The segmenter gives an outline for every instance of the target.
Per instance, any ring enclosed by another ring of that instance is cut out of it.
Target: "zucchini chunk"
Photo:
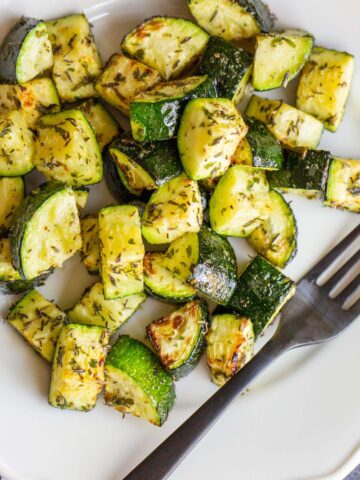
[[[198,183],[188,178],[185,174],[181,174],[166,183],[153,193],[145,209],[142,219],[142,233],[145,239],[151,244],[165,244],[171,242],[177,238],[188,232],[199,232],[203,219],[201,196]]]
[[[39,118],[43,115],[49,113],[60,112],[60,101],[54,84],[52,80],[48,78],[39,78],[20,85],[0,84],[0,114],[14,110],[20,111],[24,114],[28,127],[34,129]]]
[[[194,299],[196,295],[196,290],[182,280],[173,272],[168,270],[164,265],[165,255],[164,253],[155,252],[151,253],[146,253],[144,259],[144,280],[145,290],[153,297],[161,301],[169,303],[183,303]]]
[[[360,161],[340,158],[334,158],[331,160],[328,177],[325,200],[325,205],[335,208],[346,209],[355,212],[360,213]]]
[[[210,369],[210,375],[213,382],[220,387],[223,385],[243,367],[252,357],[254,353],[254,332],[252,323],[249,318],[229,313],[215,314],[212,317],[209,330],[206,336],[207,349],[206,347],[207,362]]]
[[[347,100],[350,92],[352,79],[354,70],[354,58],[351,54],[323,48],[319,47],[315,47],[311,55],[302,72],[297,90],[297,107],[324,122],[325,128],[333,132],[337,130],[342,120],[344,113]]]
[[[232,247],[226,238],[222,238],[208,227],[203,226],[198,234],[199,250],[199,256],[197,264],[193,269],[188,283],[207,297],[219,304],[226,304],[230,299],[236,286],[237,266],[235,254]]]
[[[269,190],[268,199],[264,204],[264,208],[268,213],[267,218],[263,220],[260,226],[254,230],[248,238],[248,242],[254,249],[258,253],[271,263],[277,267],[284,268],[296,254],[297,236],[297,229],[295,217],[289,205],[282,196],[282,195],[274,190]]]
[[[284,161],[281,169],[277,171],[269,172],[268,178],[271,188],[276,188],[281,190],[308,196],[310,198],[318,196],[325,190],[331,156],[330,152],[322,150],[307,150],[303,152],[288,150],[284,150]]]
[[[216,177],[222,175],[230,167],[231,158],[235,151],[238,144],[247,133],[247,126],[233,103],[228,99],[205,99],[192,99],[185,108],[178,133],[178,147],[182,164],[187,175],[194,180],[199,180],[209,177]]]
[[[199,361],[205,348],[205,335],[207,331],[208,311],[206,303],[202,300],[198,299],[186,304],[179,309],[151,323],[147,327],[147,334],[157,354],[167,371],[173,375],[176,380],[187,375],[195,368]]]
[[[157,140],[165,140],[175,136],[179,127],[181,116],[185,107],[189,100],[196,98],[212,98],[217,96],[215,86],[213,80],[209,77],[205,75],[203,76],[194,76],[166,83],[160,83],[145,92],[139,94],[131,101],[130,108],[130,120],[133,138],[138,141],[143,142],[149,142]]]
[[[101,62],[87,18],[82,13],[73,15],[46,22],[53,51],[53,63],[52,76],[56,85],[57,90],[62,101],[69,102],[96,96],[96,92],[94,86],[94,80],[100,75],[102,68]]]
[[[188,0],[189,7],[192,14],[199,24],[203,28],[212,35],[221,37],[227,41],[236,41],[252,37],[262,32],[267,32],[272,29],[274,23],[273,18],[267,6],[260,0]]]
[[[88,198],[89,194],[89,190],[88,187],[74,187],[73,190],[77,207],[79,211],[80,211],[85,208]]]
[[[205,48],[209,38],[208,34],[197,25],[190,21],[182,18],[166,17],[153,17],[138,26],[125,36],[122,42],[122,48],[124,52],[131,56],[136,58],[148,66],[158,71],[161,76],[166,80],[177,77],[196,62]]]
[[[130,113],[130,101],[140,93],[147,90],[161,81],[161,77],[155,69],[151,68],[136,60],[124,56],[120,54],[113,54],[107,63],[102,73],[96,82],[95,87],[97,92],[104,100],[118,109],[128,117]]]
[[[0,177],[0,196],[1,200],[0,205],[0,236],[8,232],[14,219],[14,216],[22,203],[25,192],[23,177]]]
[[[49,404],[55,407],[83,411],[88,411],[94,408],[97,398],[101,391],[104,383],[104,367],[109,337],[109,331],[101,327],[90,325],[69,324],[64,326],[60,333],[54,355],[52,366],[49,396]]]
[[[38,123],[36,146],[34,161],[35,167],[49,179],[62,181],[70,185],[89,185],[101,182],[103,170],[101,153],[93,131],[83,112],[74,109],[43,116]]]
[[[289,82],[296,77],[304,65],[310,54],[313,46],[314,41],[313,37],[302,31],[287,31],[279,33],[269,33],[256,36],[256,46],[252,79],[252,83],[255,90],[261,91],[274,89],[282,86],[286,87]]]
[[[14,267],[18,270],[24,280],[32,279],[55,268],[60,268],[65,261],[76,253],[81,247],[80,223],[74,194],[72,189],[59,182],[47,182],[26,196],[14,219],[10,232],[11,249]]]
[[[19,301],[11,308],[7,316],[7,320],[25,339],[41,356],[50,362],[52,361],[57,341],[61,330],[69,321],[65,313],[60,310],[57,305],[43,297],[37,290],[32,289]]]
[[[236,288],[232,297],[228,304],[229,308],[240,314],[250,318],[253,324],[254,332],[255,336],[259,336],[266,326],[273,321],[283,307],[295,293],[296,286],[294,282],[261,256],[257,255],[251,261],[242,272],[238,279]]]
[[[107,300],[138,294],[142,292],[144,287],[143,274],[143,259],[145,251],[141,236],[140,218],[138,208],[130,205],[123,205],[121,206],[111,206],[100,210],[98,222],[99,222],[99,233],[101,264],[101,274],[104,287],[104,295]]]
[[[52,49],[45,23],[41,20],[23,16],[19,20],[12,28],[5,38],[0,48],[0,80],[5,83],[23,83],[31,80],[47,71],[52,67],[53,61]]]
[[[220,179],[210,200],[210,221],[212,229],[220,235],[239,237],[248,237],[261,223],[266,216],[263,206],[267,196],[269,188],[265,173],[258,169],[254,169],[241,165],[235,165],[229,169],[227,173]]]
[[[101,283],[96,283],[91,288],[86,289],[82,297],[76,305],[66,313],[72,322],[79,324],[102,326],[114,331],[126,322],[146,299],[146,294],[142,293],[125,297],[119,299],[109,300],[105,299],[103,287]]]
[[[171,375],[166,371],[154,353],[142,343],[127,336],[120,336],[109,352],[105,365],[105,403],[124,413],[129,413],[142,418],[160,427],[166,421],[168,414],[175,402],[175,391]]]
[[[194,233],[187,233],[172,242],[165,253],[163,262],[163,266],[173,273],[176,277],[185,282],[188,281],[194,268],[199,260],[199,241],[198,234]]]
[[[83,263],[87,269],[89,273],[94,274],[99,273],[100,267],[100,249],[99,236],[98,219],[98,215],[88,215],[81,219],[80,218],[81,234],[82,241],[81,252],[81,259]]]
[[[202,75],[206,74],[215,79],[218,96],[222,98],[228,98],[236,104],[240,102],[245,92],[252,72],[253,62],[253,55],[246,51],[229,43],[218,37],[211,37],[204,53],[198,67],[198,71]]]

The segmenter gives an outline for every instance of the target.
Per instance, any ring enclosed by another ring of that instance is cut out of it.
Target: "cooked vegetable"
[[[99,215],[99,232],[101,263],[101,274],[104,287],[104,295],[107,300],[123,297],[140,293],[143,291],[144,284],[143,279],[143,267],[144,247],[141,236],[141,232],[139,212],[137,207],[128,205],[114,206],[101,209]]]
[[[255,336],[260,335],[267,325],[273,321],[283,307],[296,291],[295,283],[258,254],[246,267],[239,276],[234,293],[228,304],[229,308],[242,315],[250,318],[253,324]]]
[[[199,299],[188,303],[179,309],[151,323],[147,327],[147,334],[156,352],[165,368],[177,379],[187,375],[195,368],[201,357],[205,347],[205,335],[207,331],[208,310],[205,302]]]
[[[212,79],[205,75],[203,76],[194,76],[166,83],[159,83],[152,88],[145,92],[141,93],[131,101],[130,108],[130,119],[133,138],[138,141],[143,142],[148,142],[156,140],[164,140],[176,136],[182,113],[188,101],[194,98],[213,97],[217,97],[215,86]]]
[[[120,336],[109,352],[105,365],[105,404],[113,406],[122,413],[130,413],[136,416],[143,418],[156,425],[161,426],[166,420],[169,412],[173,406],[175,399],[175,391],[171,375],[166,371],[156,356],[144,344],[127,336]]]
[[[185,282],[188,281],[193,270],[199,260],[199,239],[197,233],[186,233],[172,242],[171,242],[165,254],[163,262],[163,266],[173,273],[176,277]]]
[[[331,207],[345,209],[355,212],[360,213],[360,161],[340,158],[334,158],[331,160],[328,177],[326,192],[325,204]]]
[[[302,31],[286,31],[279,33],[269,33],[256,36],[256,46],[252,83],[255,90],[269,90],[283,86],[286,87],[289,82],[296,77],[304,65],[311,52],[314,41],[313,37]]]
[[[194,99],[189,102],[184,111],[178,133],[178,147],[182,164],[189,177],[194,180],[223,175],[230,165],[231,158],[235,151],[238,144],[247,132],[247,127],[233,103],[227,99]]]
[[[122,49],[126,53],[158,71],[163,78],[167,80],[177,77],[183,72],[195,63],[205,48],[209,37],[207,33],[191,21],[182,18],[164,17],[152,17],[141,24],[125,36],[122,43]]]
[[[24,198],[24,182],[22,177],[0,177],[0,196],[1,200],[0,205],[0,235],[7,233],[12,223],[17,210],[18,210]]]
[[[50,362],[52,361],[58,337],[64,325],[69,323],[66,314],[61,311],[56,304],[47,300],[37,290],[32,289],[19,301],[11,307],[7,316],[7,320],[25,339],[41,356]]]
[[[218,37],[211,37],[198,67],[199,74],[206,74],[215,79],[218,96],[222,98],[227,98],[231,100],[236,104],[240,102],[244,94],[252,72],[253,60],[253,55],[246,51],[229,43]]]
[[[52,67],[53,59],[51,44],[48,37],[48,33],[44,21],[22,16],[19,20],[12,28],[5,38],[0,48],[0,79],[2,82],[15,83],[23,83],[31,80],[39,75],[44,73]]]
[[[168,243],[188,232],[198,232],[202,223],[203,216],[200,191],[197,183],[189,179],[185,174],[181,174],[163,185],[156,191],[152,195],[145,209],[142,219],[142,233],[144,237],[149,243],[156,244],[163,244]]]
[[[44,116],[39,120],[38,124],[36,144],[36,151],[34,159],[34,163],[37,169],[50,179],[62,181],[70,185],[89,185],[99,182],[102,178],[103,170],[101,153],[93,131],[89,123],[83,113],[79,110],[74,109]]]
[[[315,47],[311,55],[302,72],[297,90],[297,107],[324,122],[325,128],[333,132],[337,130],[342,120],[344,113],[347,99],[350,93],[352,78],[354,70],[354,57],[348,53],[331,50],[319,47]]]
[[[254,36],[263,31],[268,32],[273,28],[274,20],[267,6],[260,0],[189,0],[189,7],[192,14],[200,25],[212,35],[219,36],[228,41],[235,41]]]
[[[73,190],[77,206],[79,211],[80,211],[84,208],[85,208],[88,198],[89,194],[89,188],[87,187],[74,187]]]
[[[102,73],[96,82],[95,87],[96,91],[102,98],[128,116],[130,112],[130,101],[138,94],[152,87],[161,81],[161,77],[157,71],[136,60],[124,56],[120,54],[115,54],[110,57]]]
[[[216,385],[221,386],[239,371],[251,358],[254,352],[254,334],[252,322],[249,318],[229,313],[216,314],[216,311],[211,320],[209,331],[206,336],[207,350],[206,348],[207,360],[210,370],[211,379]]]
[[[100,246],[99,242],[98,221],[98,215],[88,215],[80,220],[82,242],[81,251],[81,259],[83,263],[90,273],[95,274],[99,273],[100,267]]]
[[[64,261],[74,255],[81,247],[80,225],[74,193],[72,189],[59,182],[48,182],[25,197],[24,201],[15,216],[10,232],[11,249],[14,267],[19,271],[24,280],[32,279],[55,268],[61,268]]]
[[[95,407],[97,398],[101,391],[104,383],[104,366],[109,336],[109,331],[101,327],[96,326],[69,324],[63,327],[59,336],[53,359],[49,397],[49,402],[52,406],[65,409],[88,411]]]
[[[102,283],[96,283],[91,288],[86,289],[82,297],[76,305],[66,313],[72,322],[82,324],[103,326],[113,331],[117,329],[126,322],[146,299],[146,295],[142,293],[112,300],[105,300]]]

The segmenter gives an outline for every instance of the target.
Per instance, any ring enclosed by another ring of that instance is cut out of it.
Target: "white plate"
[[[249,480],[288,480],[318,478],[341,480],[360,459],[358,448],[360,441],[360,386],[359,377],[360,353],[360,321],[331,344],[295,351],[285,355],[251,387],[250,391],[238,399],[222,419],[172,476],[172,480],[195,479],[205,475],[208,480],[238,478]],[[27,346],[11,327],[0,322],[0,474],[14,480],[119,480],[163,440],[216,390],[208,377],[204,360],[191,375],[177,383],[177,401],[168,421],[161,429],[133,417],[124,418],[114,410],[103,405],[100,398],[95,411],[84,413],[57,410],[47,404],[49,366]],[[64,0],[57,2],[38,0],[0,0],[1,36],[19,15],[26,15],[48,19],[74,12],[85,11],[93,24],[97,44],[105,61],[111,53],[118,51],[123,34],[145,18],[155,14],[187,15],[186,0],[112,0],[99,3],[95,0]],[[299,27],[316,35],[317,43],[333,48],[350,51],[360,58],[359,28],[360,6],[357,0],[303,0],[299,2],[284,0],[269,0],[270,6],[279,19],[277,27]],[[324,208],[319,202],[292,197],[299,228],[299,253],[285,272],[297,279],[359,221],[355,215]],[[357,70],[344,121],[337,134],[324,133],[321,146],[332,150],[334,154],[356,158],[360,156],[360,71]],[[49,299],[54,298],[62,308],[68,308],[78,299],[84,288],[94,282],[76,257],[67,262],[62,271],[55,272],[40,290]],[[145,325],[173,308],[148,299],[141,309],[121,331],[143,340]],[[103,184],[92,188],[88,210],[93,211],[113,201]],[[251,251],[243,241],[231,241],[236,248],[240,265]],[[0,300],[2,316],[13,299],[3,296]],[[288,100],[295,99],[290,87],[286,93]],[[281,96],[285,93],[278,89],[272,95]],[[32,175],[31,184],[39,180]]]

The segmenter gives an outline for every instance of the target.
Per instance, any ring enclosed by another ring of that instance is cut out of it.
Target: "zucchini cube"
[[[88,215],[80,220],[82,242],[81,253],[81,259],[83,263],[87,269],[89,273],[94,274],[99,273],[100,269],[100,248],[98,222],[98,215]]]
[[[333,158],[330,163],[325,199],[325,205],[335,208],[344,209],[359,213],[360,213],[360,160],[356,160],[339,158]]]
[[[24,182],[22,177],[0,177],[0,196],[1,200],[0,205],[0,235],[4,235],[9,231],[15,215],[22,203],[25,195],[25,191]]]

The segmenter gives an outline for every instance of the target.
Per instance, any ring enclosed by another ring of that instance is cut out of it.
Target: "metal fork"
[[[332,339],[345,329],[360,313],[360,302],[356,302],[347,311],[343,307],[344,303],[357,289],[360,284],[360,277],[358,273],[347,287],[335,298],[330,298],[329,294],[350,270],[360,256],[360,224],[318,263],[311,270],[298,284],[296,293],[292,300],[285,306],[276,332],[266,345],[232,378],[210,398],[187,420],[132,471],[123,480],[162,480],[168,477],[244,389],[248,386],[253,379],[283,353],[293,348],[327,341]],[[356,251],[352,256],[324,285],[318,286],[316,282],[320,276],[356,240]]]

